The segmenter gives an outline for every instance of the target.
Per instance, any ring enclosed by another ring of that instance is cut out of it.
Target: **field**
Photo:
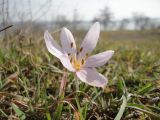
[[[32,35],[21,35],[18,33],[8,36],[8,40],[4,40],[0,39],[0,120],[5,120],[9,119],[16,120],[49,120],[53,119],[70,120],[74,119],[79,120],[147,120],[156,120],[160,119],[160,40],[160,33],[157,31],[111,31],[107,32],[101,32],[100,38],[97,46],[93,54],[105,51],[106,50],[114,50],[115,53],[112,59],[105,65],[97,69],[99,72],[108,77],[109,82],[105,89],[93,87],[83,83],[71,72],[67,72],[67,84],[64,92],[60,96],[59,92],[61,79],[63,79],[65,70],[57,58],[56,58],[48,52],[44,43],[43,32],[34,36]],[[84,31],[80,31],[73,33],[78,44],[80,44],[86,32]],[[54,33],[53,36],[59,40],[59,33]]]

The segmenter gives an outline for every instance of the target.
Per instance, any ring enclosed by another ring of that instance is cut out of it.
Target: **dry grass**
[[[160,37],[158,33],[153,31],[143,32],[138,32],[126,31],[116,32],[102,32],[99,43],[94,52],[96,53],[111,49],[115,51],[115,56],[105,65],[98,69],[103,75],[108,76],[109,82],[105,90],[89,86],[78,80],[72,73],[68,73],[67,82],[67,86],[63,97],[59,96],[60,82],[65,71],[60,62],[46,50],[46,46],[44,45],[43,34],[39,34],[39,36],[34,36],[24,35],[24,36],[17,34],[9,37],[9,41],[5,42],[1,42],[0,57],[0,120],[15,119],[38,120],[53,119],[78,119],[82,120],[86,119],[95,120],[93,119],[112,120],[115,118],[124,99],[120,99],[123,96],[127,97],[127,103],[125,106],[125,110],[122,119],[125,120],[159,119],[160,107],[160,58],[159,60],[160,52]],[[82,37],[85,35],[83,31],[74,33],[79,44]],[[127,94],[131,94],[131,98],[128,98]]]

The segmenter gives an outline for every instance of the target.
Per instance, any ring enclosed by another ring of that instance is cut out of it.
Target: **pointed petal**
[[[44,36],[45,41],[48,51],[52,54],[58,58],[63,54],[63,52],[61,48],[52,37],[48,31],[45,31]]]
[[[61,36],[61,41],[62,47],[65,53],[66,51],[67,55],[68,53],[72,53],[71,54],[76,52],[76,45],[72,34],[68,29],[64,27],[65,28],[62,28],[61,34],[60,38]]]
[[[79,57],[79,58],[83,58],[86,54],[87,53],[91,53],[96,46],[99,36],[100,32],[100,26],[99,22],[94,23],[93,25],[88,32],[83,41],[80,48],[81,49],[83,50],[80,50]]]
[[[97,72],[95,68],[85,68],[83,69],[82,69],[76,72],[77,75],[80,80],[92,86],[100,87],[104,88],[106,85],[108,81],[107,78],[106,78],[101,74]]]
[[[110,50],[103,52],[92,56],[88,57],[84,66],[85,67],[98,67],[103,65],[108,62],[108,61],[112,56],[114,53],[114,51]]]
[[[75,70],[72,65],[68,56],[69,55],[61,55],[60,58],[60,60],[64,67],[70,71],[74,72]]]

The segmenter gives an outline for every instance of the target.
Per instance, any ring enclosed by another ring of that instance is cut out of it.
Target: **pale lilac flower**
[[[114,52],[115,51],[110,50],[91,56],[88,55],[93,51],[93,50],[96,46],[99,37],[100,29],[100,25],[97,21],[90,29],[86,36],[85,37],[81,45],[79,50],[76,49],[76,45],[72,34],[66,27],[62,28],[61,34],[60,36],[62,47],[59,46],[52,37],[47,30],[46,33],[45,31],[44,37],[47,48],[49,52],[58,58],[59,58],[64,67],[68,69],[69,71],[74,72],[75,72],[78,78],[82,81],[88,84],[93,86],[100,87],[104,88],[108,81],[106,77],[105,77],[101,74],[97,72],[95,68],[98,67],[103,66],[112,56]]]

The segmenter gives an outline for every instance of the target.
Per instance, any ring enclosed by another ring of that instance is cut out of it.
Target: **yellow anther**
[[[81,64],[80,63],[76,63],[75,68],[76,70],[80,70],[81,66]]]
[[[70,59],[70,61],[72,65],[76,70],[80,70],[85,62],[86,59],[85,58],[80,60],[79,59],[78,60],[76,56],[72,56]]]
[[[80,70],[82,66],[82,61],[80,61],[75,58],[74,58],[72,62],[73,67],[77,70]]]

